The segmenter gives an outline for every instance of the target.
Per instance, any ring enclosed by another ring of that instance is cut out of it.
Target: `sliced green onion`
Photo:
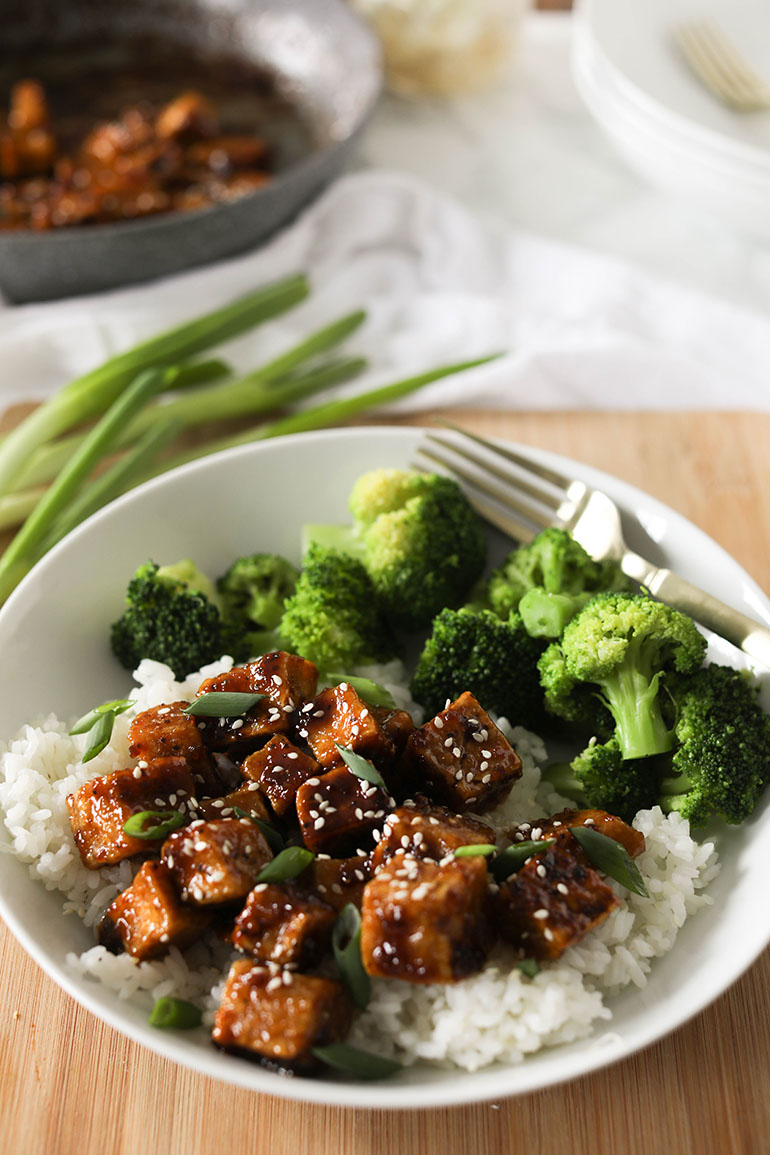
[[[164,838],[173,831],[187,823],[188,819],[185,815],[178,811],[142,811],[131,815],[123,825],[123,832],[133,838],[153,840]]]
[[[80,718],[69,731],[70,736],[87,732],[102,715],[111,711],[114,715],[121,714],[135,704],[135,699],[117,699],[99,705]]]
[[[359,1049],[343,1043],[337,1043],[312,1048],[312,1054],[327,1065],[363,1080],[377,1080],[389,1077],[402,1070],[401,1064]]]
[[[344,763],[351,772],[358,777],[382,789],[387,792],[388,788],[383,778],[371,762],[348,747],[335,742],[336,747]]]
[[[283,850],[261,870],[257,878],[257,883],[278,883],[290,880],[300,875],[308,867],[315,857],[313,852],[304,847],[290,846]]]
[[[86,744],[81,760],[84,763],[88,762],[98,755],[108,744],[111,737],[116,715],[113,711],[108,709],[97,717],[88,732]]]
[[[263,693],[250,693],[219,691],[211,691],[201,695],[183,709],[184,713],[194,716],[227,718],[240,716],[246,713],[258,702],[267,696]]]
[[[458,847],[454,852],[454,857],[488,856],[494,854],[498,848],[493,844],[469,844]]]
[[[333,953],[342,978],[357,1006],[364,1010],[368,1004],[371,994],[371,980],[364,968],[361,956],[361,914],[353,903],[348,903],[339,914],[334,927],[332,937]]]
[[[369,706],[396,709],[396,703],[389,691],[383,686],[372,680],[364,677],[335,673],[325,673],[320,676],[322,681],[331,686],[337,686],[346,681]]]
[[[192,1029],[201,1025],[203,1016],[199,1007],[188,1001],[171,996],[165,996],[156,1000],[148,1020],[150,1025],[159,1029]]]
[[[554,843],[555,839],[543,839],[536,841],[524,841],[513,844],[495,856],[490,863],[490,870],[497,882],[501,882],[520,869],[531,856],[545,849]]]
[[[516,963],[516,968],[522,972],[527,978],[531,980],[539,973],[541,968],[536,960],[532,958],[525,958]]]
[[[249,819],[256,825],[265,838],[270,848],[275,855],[279,855],[285,848],[285,841],[277,829],[267,822],[257,817],[245,810],[235,805],[232,809],[235,816],[242,819]]]
[[[638,868],[626,849],[623,845],[589,826],[576,826],[568,828],[579,843],[595,868],[635,893],[643,897],[649,897],[649,893]]]

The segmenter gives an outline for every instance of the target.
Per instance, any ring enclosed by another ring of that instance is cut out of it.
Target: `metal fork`
[[[770,668],[770,630],[667,569],[656,566],[628,548],[624,540],[619,509],[606,494],[539,463],[509,447],[492,443],[481,437],[447,424],[448,433],[428,433],[417,454],[464,482],[468,496],[481,515],[492,524],[520,542],[529,542],[543,527],[556,526],[567,529],[595,560],[611,559],[619,563],[624,573],[649,591],[654,596],[680,610],[741,649],[753,659]]]
[[[674,38],[690,68],[712,94],[738,111],[753,111],[770,107],[770,82],[766,81],[755,72],[719,27],[708,20],[693,20],[677,26],[674,30]]]

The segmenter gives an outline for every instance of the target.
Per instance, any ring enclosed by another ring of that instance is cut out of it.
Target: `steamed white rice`
[[[374,980],[370,1005],[355,1023],[350,1042],[409,1064],[418,1060],[473,1070],[494,1062],[517,1063],[541,1048],[581,1039],[613,1015],[606,999],[630,984],[643,988],[653,960],[670,950],[684,921],[712,899],[702,891],[719,870],[714,844],[691,839],[688,822],[655,809],[638,813],[634,825],[644,833],[647,845],[637,862],[651,896],[644,898],[615,887],[622,903],[599,928],[530,980],[516,968],[514,951],[498,945],[480,974],[453,985],[416,986],[405,982]],[[127,731],[134,713],[167,702],[191,697],[203,679],[233,665],[225,658],[178,683],[165,665],[147,660],[135,671],[134,708],[117,717],[110,746],[84,766],[80,760],[86,736],[68,736],[68,724],[51,715],[25,727],[13,741],[0,747],[0,808],[11,846],[0,846],[27,864],[32,877],[64,896],[63,912],[81,918],[91,934],[108,903],[132,880],[134,869],[129,862],[94,873],[83,866],[73,841],[64,798],[89,779],[129,766]],[[172,995],[205,1003],[211,1014],[232,952],[213,936],[182,953],[174,947],[164,959],[139,963],[128,955],[113,955],[98,945],[66,959],[71,971],[107,985],[122,999],[132,999],[148,1009],[157,997]],[[540,782],[540,767],[547,755],[539,737],[498,720],[522,760],[523,773],[506,802],[482,818],[498,828],[551,813],[569,804]],[[409,698],[403,665],[395,663],[359,671],[387,685],[398,704],[419,717],[419,708]]]

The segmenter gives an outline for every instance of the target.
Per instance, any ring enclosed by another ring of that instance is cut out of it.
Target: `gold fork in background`
[[[676,26],[673,31],[675,40],[691,70],[711,93],[734,110],[747,112],[770,108],[770,82],[760,77],[716,23],[706,20],[693,20]]]

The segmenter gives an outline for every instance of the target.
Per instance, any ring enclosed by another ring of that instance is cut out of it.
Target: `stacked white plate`
[[[770,110],[740,114],[722,105],[689,70],[676,44],[673,31],[678,23],[705,18],[718,24],[759,74],[770,78],[770,3],[766,0],[583,0],[575,15],[572,60],[574,80],[586,104],[625,158],[651,181],[675,195],[714,212],[728,225],[770,240]]]

